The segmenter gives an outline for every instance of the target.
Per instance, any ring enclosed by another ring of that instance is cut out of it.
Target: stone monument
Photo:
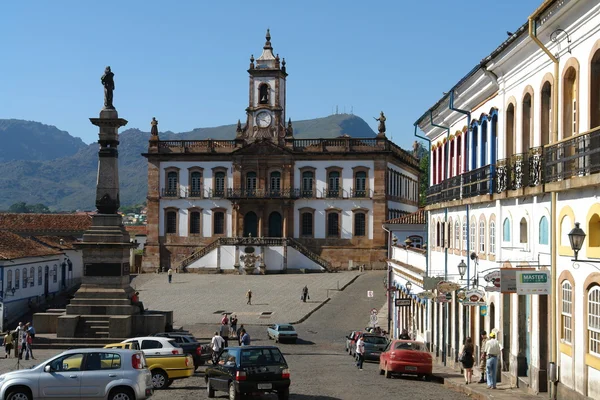
[[[126,338],[134,334],[151,333],[164,330],[167,320],[165,313],[140,313],[139,307],[131,304],[131,297],[134,291],[130,284],[130,251],[135,244],[131,243],[129,234],[124,227],[118,211],[120,205],[118,163],[119,128],[128,124],[125,119],[119,118],[118,113],[113,104],[114,76],[109,66],[101,79],[104,89],[104,106],[100,112],[99,118],[89,118],[92,124],[99,127],[98,171],[96,193],[96,202],[97,214],[93,215],[92,226],[84,233],[82,242],[78,243],[77,247],[82,250],[84,269],[82,283],[71,302],[66,308],[66,314],[58,317],[57,337],[99,337]]]

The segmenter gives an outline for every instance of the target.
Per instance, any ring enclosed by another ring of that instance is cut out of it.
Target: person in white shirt
[[[356,343],[357,366],[359,370],[363,370],[364,354],[364,342],[363,337],[364,336],[360,335]]]
[[[497,383],[496,378],[498,363],[498,358],[501,352],[501,348],[499,343],[496,338],[496,332],[490,332],[489,337],[485,344],[484,352],[486,353],[487,357],[486,367],[487,379],[487,385],[489,389],[496,389],[496,385]]]
[[[221,349],[225,347],[225,341],[219,334],[219,332],[215,332],[215,333],[211,341],[212,354],[213,362],[216,365],[218,361],[218,356]]]

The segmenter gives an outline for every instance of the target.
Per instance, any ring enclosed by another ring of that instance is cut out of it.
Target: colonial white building
[[[261,272],[283,272],[302,269],[318,270],[347,267],[352,263],[385,266],[387,236],[380,228],[385,220],[417,211],[419,169],[417,159],[387,139],[383,120],[378,137],[319,139],[296,139],[286,108],[286,81],[288,76],[285,60],[274,55],[268,31],[266,41],[259,58],[251,57],[248,73],[250,78],[248,103],[244,125],[239,120],[235,140],[160,141],[155,120],[147,154],[148,164],[148,231],[143,267],[147,271],[171,267],[195,271],[242,271],[243,260],[256,260]]]
[[[600,3],[596,1],[550,0],[544,2],[525,24],[478,64],[415,123],[431,143],[430,187],[427,193],[428,235],[425,276],[439,276],[466,286],[492,289],[483,297],[486,308],[465,306],[458,300],[461,291],[453,293],[450,303],[429,302],[424,329],[436,352],[452,364],[466,336],[473,337],[478,346],[480,331],[496,331],[503,346],[502,360],[503,380],[535,392],[553,390],[561,398],[600,398],[600,272],[600,205],[597,188],[600,178]],[[507,288],[497,292],[483,277],[501,269],[508,272],[526,268],[550,273],[549,295],[519,295]],[[592,261],[574,262],[568,236],[577,221],[587,234],[578,258]],[[558,367],[557,381],[550,381],[550,362]],[[458,267],[462,260],[468,265],[462,281]]]

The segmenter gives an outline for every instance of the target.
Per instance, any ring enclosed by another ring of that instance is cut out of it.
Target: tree
[[[31,213],[50,213],[50,212],[49,208],[45,205],[41,203],[39,203],[37,204],[28,206],[30,214]]]
[[[426,202],[426,193],[429,186],[429,153],[424,151],[420,161],[420,170],[421,170],[420,174],[419,207],[424,207]]]
[[[29,205],[25,202],[17,202],[10,206],[8,211],[12,213],[52,213],[47,206],[41,203]]]
[[[29,211],[26,202],[19,202],[15,203],[10,206],[8,211],[11,213],[28,213]]]

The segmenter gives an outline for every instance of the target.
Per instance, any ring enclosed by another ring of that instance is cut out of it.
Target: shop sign
[[[398,298],[400,299],[395,299],[395,306],[400,307],[407,307],[411,306],[412,302],[410,298]]]
[[[433,290],[437,288],[437,284],[441,281],[443,280],[443,278],[437,277],[424,277],[423,280],[423,289],[426,290]]]
[[[500,271],[500,291],[503,293],[517,293],[517,272],[522,271],[534,271],[534,268],[501,268]]]
[[[453,282],[446,281],[442,281],[438,283],[437,288],[438,292],[443,293],[450,293],[455,291],[461,288],[461,285],[457,283]]]
[[[431,299],[435,298],[435,294],[433,292],[429,291],[424,291],[415,295],[420,299]]]
[[[436,301],[439,303],[447,303],[448,301],[448,300],[445,295],[446,294],[441,294],[437,296]]]
[[[466,306],[479,306],[485,304],[485,292],[481,290],[477,289],[471,289],[465,292],[465,298],[462,304]]]
[[[551,289],[549,271],[539,271],[529,272],[517,271],[517,294],[522,295],[527,295],[531,294],[540,295],[549,295]]]
[[[487,305],[483,305],[481,306],[480,307],[480,316],[484,316],[483,317],[487,316]]]

